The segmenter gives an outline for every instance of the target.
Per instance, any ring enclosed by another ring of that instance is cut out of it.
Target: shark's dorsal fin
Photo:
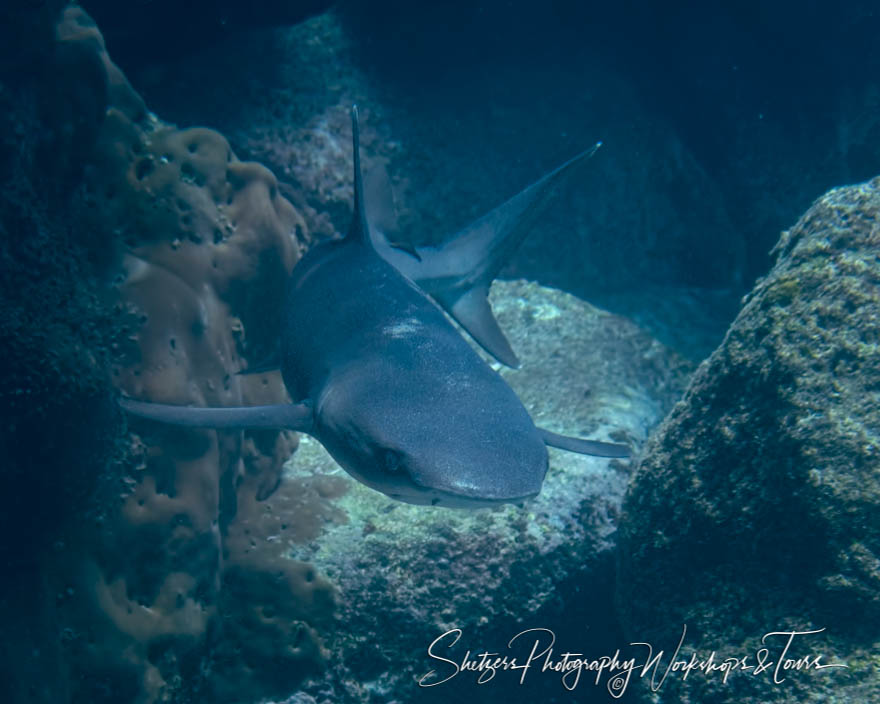
[[[374,246],[383,257],[430,295],[471,334],[474,339],[499,361],[509,366],[519,366],[516,357],[493,316],[486,297],[492,281],[541,215],[541,207],[561,177],[577,164],[592,156],[602,146],[600,142],[561,165],[502,204],[461,230],[438,247],[422,247],[417,250],[419,260],[404,253],[376,233],[373,238]]]
[[[361,168],[359,148],[359,126],[357,105],[353,105],[351,109],[353,153],[354,189],[354,209],[353,218],[347,238],[366,243],[370,242],[370,233],[366,215],[363,181]]]

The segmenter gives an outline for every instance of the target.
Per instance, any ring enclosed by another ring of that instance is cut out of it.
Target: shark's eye
[[[403,470],[404,463],[403,456],[400,452],[389,449],[385,449],[381,451],[380,460],[382,467],[386,472],[394,474]]]

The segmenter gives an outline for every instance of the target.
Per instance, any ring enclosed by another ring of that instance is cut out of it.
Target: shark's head
[[[480,388],[461,380],[428,388],[417,386],[420,380],[405,379],[412,389],[400,389],[401,378],[370,374],[357,370],[328,384],[317,406],[316,435],[334,457],[353,477],[397,500],[417,504],[463,508],[524,501],[539,493],[547,470],[548,458],[545,444],[522,405],[505,384],[490,384],[491,388]]]

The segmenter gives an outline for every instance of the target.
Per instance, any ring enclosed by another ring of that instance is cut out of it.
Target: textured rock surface
[[[224,137],[209,129],[179,129],[154,117],[107,54],[99,29],[78,6],[63,11],[35,93],[33,116],[24,100],[9,111],[13,140],[2,141],[16,169],[4,175],[1,205],[4,275],[0,320],[9,347],[0,392],[11,415],[2,443],[6,486],[16,503],[2,512],[4,526],[30,538],[0,550],[12,579],[0,594],[5,626],[13,636],[2,641],[3,668],[17,673],[8,701],[99,702],[234,701],[286,693],[325,659],[319,636],[335,609],[331,585],[307,565],[286,559],[273,543],[246,537],[257,502],[272,494],[296,440],[287,434],[190,432],[130,422],[135,434],[124,435],[109,380],[133,396],[171,402],[221,405],[258,403],[283,399],[283,389],[257,377],[246,382],[234,374],[265,353],[277,331],[283,287],[297,256],[296,236],[304,236],[303,222],[266,167],[237,160]],[[310,530],[308,517],[296,516],[290,521],[300,531]],[[0,97],[13,101],[0,83]]]
[[[778,243],[776,267],[755,288],[722,345],[697,371],[683,401],[671,413],[646,451],[623,507],[618,602],[630,638],[677,640],[684,622],[690,629],[689,643],[734,654],[753,654],[763,633],[776,630],[828,628],[824,634],[803,640],[792,656],[824,652],[827,660],[849,664],[849,670],[800,672],[775,687],[768,677],[734,676],[725,687],[718,678],[694,677],[665,688],[675,700],[733,702],[872,701],[879,695],[877,625],[880,614],[880,435],[880,296],[880,180],[835,190],[822,197]]]
[[[577,630],[579,642],[602,643],[616,632],[611,613],[611,560],[618,509],[629,475],[626,463],[551,451],[550,469],[540,496],[523,507],[472,510],[429,509],[394,502],[348,477],[315,441],[304,438],[287,468],[286,481],[315,484],[313,511],[324,517],[321,533],[297,538],[279,528],[278,509],[265,508],[264,532],[290,545],[290,556],[312,564],[339,588],[340,614],[337,627],[324,643],[333,656],[324,677],[305,687],[307,692],[330,701],[416,701],[426,697],[449,697],[456,686],[416,689],[412,677],[423,675],[432,667],[424,652],[430,642],[450,627],[462,627],[468,647],[501,646],[522,627],[539,626]],[[690,366],[625,320],[598,310],[564,293],[520,281],[494,283],[491,303],[521,360],[523,368],[503,372],[539,424],[560,432],[631,442],[636,449],[679,395]],[[506,696],[502,688],[486,687],[480,700],[499,701]],[[466,694],[475,685],[471,679],[458,683]],[[563,692],[554,679],[548,692]]]
[[[56,563],[65,548],[67,536],[79,527],[100,522],[108,504],[118,492],[123,424],[114,407],[113,393],[105,369],[110,357],[105,334],[114,322],[113,310],[100,299],[101,285],[83,233],[75,228],[78,194],[71,192],[69,176],[82,170],[82,153],[91,147],[106,102],[100,86],[77,99],[61,85],[46,85],[45,76],[60,76],[53,29],[63,3],[52,1],[37,3],[4,3],[0,11],[0,304],[0,335],[3,363],[0,367],[0,514],[0,612],[0,688],[4,701],[46,704],[67,700],[69,692],[59,612],[69,595]],[[93,63],[85,62],[86,80],[95,88]]]
[[[292,438],[280,433],[229,434],[178,430],[132,421],[134,450],[141,461],[83,587],[95,580],[96,629],[103,631],[100,646],[71,651],[84,672],[102,670],[99,680],[121,701],[128,695],[119,682],[123,675],[140,700],[155,701],[192,695],[225,702],[286,691],[323,660],[317,626],[333,612],[332,588],[308,566],[285,560],[268,543],[255,550],[239,537],[256,500],[267,497],[277,487],[281,465],[296,445]],[[275,177],[262,165],[238,161],[223,136],[207,128],[177,129],[138,109],[136,100],[113,99],[113,94],[86,180],[94,208],[94,227],[105,234],[119,261],[112,277],[122,306],[137,322],[113,372],[118,387],[136,398],[184,404],[225,406],[284,400],[284,389],[235,376],[250,356],[266,354],[276,333],[285,281],[298,255],[294,235],[304,233],[302,218],[280,194]],[[81,11],[70,9],[63,25],[85,29],[66,32],[77,40],[84,35],[102,49],[100,36]]]

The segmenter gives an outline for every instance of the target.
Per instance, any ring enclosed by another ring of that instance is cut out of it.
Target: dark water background
[[[772,264],[770,248],[820,194],[835,186],[863,181],[880,174],[880,12],[872,2],[642,2],[592,3],[563,0],[547,2],[342,2],[332,8],[333,25],[288,24],[325,8],[326,3],[188,3],[82,0],[105,35],[108,51],[152,111],[171,123],[210,126],[226,135],[238,156],[268,163],[318,236],[346,230],[349,191],[309,199],[312,185],[279,146],[284,130],[356,99],[366,108],[367,150],[384,158],[404,195],[402,219],[417,240],[432,241],[464,225],[580,149],[602,139],[603,149],[507,268],[504,276],[536,279],[630,317],[696,362],[719,344],[744,295]],[[52,616],[30,558],[37,552],[55,549],[58,526],[78,519],[83,497],[98,494],[87,470],[113,455],[79,425],[43,425],[43,413],[69,414],[65,396],[37,375],[31,379],[42,406],[8,405],[0,446],[8,472],[0,521],[7,537],[3,605],[30,627],[23,647],[31,647]],[[44,210],[20,211],[3,232],[29,232],[34,265],[59,289],[52,300],[67,300],[79,273],[41,255],[68,226],[48,199]],[[28,45],[7,41],[1,54],[7,87],[28,83]],[[97,383],[84,374],[77,392],[94,401],[81,416],[100,420],[107,411]],[[40,472],[65,451],[69,459],[65,492],[55,492],[57,475]],[[51,183],[57,175],[51,154],[40,151],[35,171]],[[3,382],[25,378],[23,361],[10,355]],[[5,139],[1,174],[9,176],[15,137]],[[582,613],[574,608],[566,635],[577,644]],[[25,675],[39,682],[42,663],[53,659],[44,651]],[[610,613],[605,640],[610,647],[622,640]],[[345,154],[328,171],[347,179],[349,163]],[[24,188],[9,200],[26,203],[31,194]],[[4,290],[25,290],[25,285],[8,278]],[[4,122],[12,134],[18,117]],[[511,697],[529,693],[514,686]],[[44,496],[34,504],[19,498]],[[613,584],[599,586],[610,596]]]
[[[265,162],[285,181],[286,160],[253,140],[255,131],[314,115],[334,100],[360,99],[377,114],[372,127],[404,145],[391,159],[392,178],[408,178],[406,225],[416,240],[424,233],[452,232],[577,151],[600,139],[606,144],[577,188],[593,195],[567,194],[559,209],[590,233],[585,241],[574,241],[562,218],[531,235],[505,274],[540,280],[637,319],[659,337],[697,360],[714,348],[754,280],[769,269],[771,246],[817,196],[832,186],[869,179],[880,167],[877,77],[880,61],[874,43],[879,22],[871,3],[696,2],[599,4],[557,0],[542,4],[495,1],[474,3],[342,2],[333,11],[343,34],[309,47],[308,30],[271,29],[291,14],[285,3],[261,3],[242,14],[234,3],[209,10],[196,3],[190,10],[201,31],[192,32],[189,15],[175,27],[159,21],[155,11],[134,18],[111,3],[85,2],[103,29],[111,52],[154,112],[177,124],[206,124],[226,134],[239,156]],[[332,221],[337,232],[348,226],[342,203]]]

